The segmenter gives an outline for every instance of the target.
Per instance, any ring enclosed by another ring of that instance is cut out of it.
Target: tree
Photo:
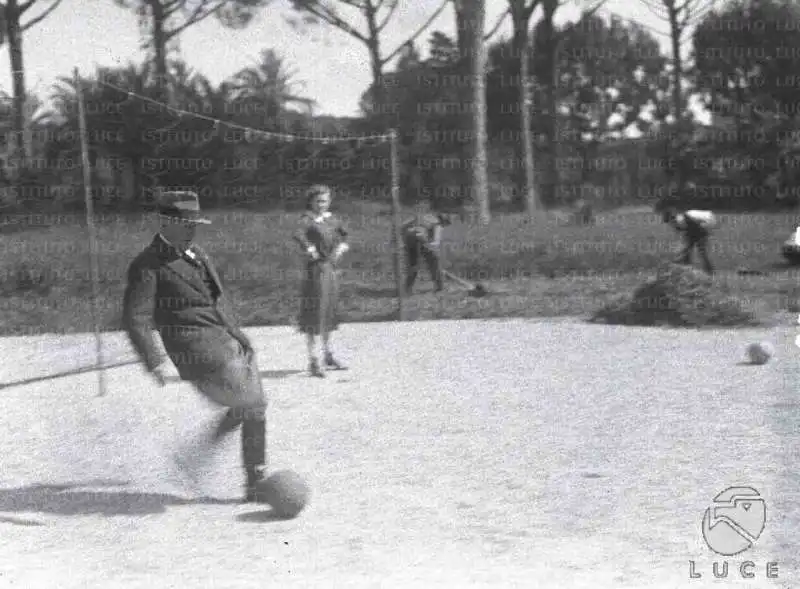
[[[459,84],[453,84],[451,80],[461,80],[465,73],[455,41],[437,30],[429,38],[429,58],[418,62],[412,59],[398,59],[393,71],[385,73],[383,82],[386,99],[396,106],[395,121],[401,140],[399,147],[399,158],[402,163],[401,197],[405,205],[422,199],[428,201],[436,208],[451,210],[461,206],[466,195],[463,188],[471,183],[455,163],[461,163],[464,153],[464,138],[471,123],[463,114],[464,88]],[[371,86],[362,97],[362,107],[368,130],[372,114],[370,97],[373,91]]]
[[[27,0],[21,3],[17,0],[5,0],[0,6],[0,19],[2,19],[2,28],[0,32],[0,42],[8,44],[12,76],[14,115],[13,131],[9,151],[12,171],[27,168],[27,161],[31,156],[31,148],[30,141],[26,141],[26,120],[29,114],[26,105],[26,88],[24,70],[23,47],[23,34],[52,14],[59,5],[62,0]],[[36,5],[44,2],[50,3],[45,9],[26,23],[22,22],[23,17]]]
[[[716,181],[750,186],[762,194],[766,186],[772,186],[779,193],[788,187],[793,187],[798,182],[800,112],[797,107],[797,72],[800,68],[800,37],[790,23],[800,22],[800,9],[796,4],[777,0],[765,0],[757,3],[739,1],[728,3],[722,11],[710,11],[697,26],[692,37],[695,68],[694,85],[712,115],[711,135],[697,147],[701,152],[699,159],[713,162],[710,171]]]
[[[517,69],[513,78],[518,89],[517,111],[519,115],[519,140],[517,144],[517,160],[521,165],[517,167],[518,175],[517,207],[525,210],[530,217],[534,216],[537,206],[534,153],[534,139],[532,133],[532,109],[534,105],[533,77],[530,71],[531,40],[530,21],[537,8],[541,5],[543,9],[543,18],[540,23],[543,35],[537,44],[543,52],[543,58],[538,61],[542,64],[555,66],[558,40],[555,35],[554,15],[561,5],[558,0],[508,0],[513,28],[511,47],[511,55],[517,64]],[[554,95],[555,87],[552,83],[555,74],[552,70],[549,75],[550,80],[539,80],[543,88],[553,88],[547,91],[542,96]],[[590,16],[600,9],[605,0],[600,0],[584,12],[584,16]],[[554,127],[549,136],[555,136]]]
[[[671,108],[674,124],[682,130],[691,126],[681,121],[687,113],[687,103],[683,90],[683,86],[687,74],[681,50],[683,44],[687,39],[691,27],[698,23],[713,6],[716,0],[642,0],[647,8],[657,17],[668,24],[671,49],[671,85],[672,93]],[[685,149],[687,134],[682,132],[683,137],[678,137],[672,148],[674,157]],[[677,182],[680,186],[685,180],[680,169]]]
[[[565,164],[557,171],[558,201],[569,200],[575,185],[594,180],[603,173],[600,153],[602,144],[619,139],[625,130],[635,128],[644,134],[650,127],[650,104],[657,102],[663,84],[666,59],[661,53],[657,42],[646,30],[635,24],[627,24],[617,18],[605,18],[585,13],[578,22],[565,24],[553,33],[559,38],[557,58],[558,83],[555,87],[556,122],[560,161]],[[489,122],[493,138],[507,144],[511,136],[511,148],[519,149],[519,114],[516,108],[519,98],[519,84],[508,84],[519,72],[519,59],[511,49],[513,40],[506,40],[492,46],[489,79]],[[551,127],[552,117],[546,112],[531,116],[531,128],[534,135],[541,138]],[[541,69],[548,73],[551,69],[535,62],[546,58],[547,50],[537,46],[545,40],[539,35],[534,50],[535,56],[528,54],[532,64],[530,71]],[[541,82],[531,100],[537,104],[545,104],[547,87]]]
[[[265,6],[269,0],[113,0],[120,7],[135,11],[146,36],[144,48],[153,51],[154,73],[161,86],[165,85],[169,75],[167,48],[169,43],[174,40],[186,29],[214,15],[223,26],[234,29],[244,28],[249,24],[257,10]]]
[[[582,186],[591,181],[605,185],[609,170],[617,177],[622,173],[599,156],[602,144],[622,138],[625,131],[634,130],[642,134],[649,130],[652,120],[649,114],[650,106],[658,102],[660,93],[664,88],[667,59],[662,54],[657,40],[642,27],[634,23],[627,24],[618,17],[607,19],[586,14],[581,20],[558,31],[560,41],[558,59],[559,82],[558,87],[559,147],[571,147],[580,168],[576,179]],[[632,186],[638,186],[638,156],[634,162],[626,161],[625,168],[631,176]],[[559,186],[569,185],[559,178]]]
[[[382,47],[382,35],[398,9],[400,0],[292,0],[294,8],[306,17],[306,22],[316,24],[321,23],[338,29],[364,44],[368,50],[372,77],[372,91],[369,98],[373,112],[380,113],[379,120],[392,113],[385,112],[389,107],[386,97],[387,93],[383,77],[385,66],[427,29],[430,25],[443,11],[449,0],[444,0],[421,27],[393,50],[386,53]],[[355,25],[357,20],[363,20],[364,26]],[[348,12],[353,16],[347,17],[342,11]]]
[[[131,172],[131,198],[143,201],[148,187],[157,181],[157,173],[152,174],[151,159],[158,155],[158,149],[166,143],[166,136],[179,122],[174,114],[129,96],[128,92],[153,100],[159,99],[159,87],[153,80],[151,64],[133,64],[115,68],[99,67],[93,76],[82,78],[79,82],[86,107],[86,124],[90,137],[90,159],[93,165],[98,157],[110,159]],[[53,90],[52,99],[56,116],[62,123],[58,134],[61,139],[55,147],[61,151],[61,155],[79,161],[80,155],[78,108],[78,90],[73,76],[59,78]],[[151,183],[144,182],[148,177]]]
[[[274,126],[290,105],[301,105],[309,109],[315,103],[300,95],[295,89],[296,85],[293,80],[294,72],[288,69],[283,59],[273,49],[263,49],[260,54],[260,59],[254,66],[240,70],[233,78],[232,85],[235,100],[245,109],[263,115],[263,119],[256,123],[259,127]],[[248,104],[254,108],[247,108]]]
[[[471,93],[466,101],[462,112],[469,113],[470,117],[471,141],[470,157],[464,161],[464,167],[472,171],[470,187],[472,198],[478,206],[479,219],[482,224],[488,224],[491,219],[489,199],[487,148],[486,105],[486,88],[485,84],[487,59],[484,37],[485,13],[485,0],[462,0],[461,4],[466,28],[458,33],[465,36],[464,49],[468,48],[470,89]],[[462,60],[466,57],[462,52],[461,56]]]

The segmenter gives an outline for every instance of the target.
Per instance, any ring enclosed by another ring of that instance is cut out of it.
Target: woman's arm
[[[316,246],[308,239],[307,234],[309,225],[307,216],[303,215],[300,220],[298,228],[293,235],[293,240],[299,244],[303,251],[305,253],[315,259],[319,257],[319,256]]]
[[[346,253],[349,249],[348,238],[349,234],[345,226],[341,221],[337,221],[337,225],[335,230],[339,237],[339,242],[334,252],[333,256],[335,260],[338,260],[342,254]]]

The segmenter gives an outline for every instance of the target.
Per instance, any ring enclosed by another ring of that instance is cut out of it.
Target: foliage
[[[707,184],[747,185],[754,188],[751,200],[767,204],[771,201],[784,199],[797,203],[797,194],[792,190],[798,179],[796,135],[800,125],[797,108],[797,92],[796,73],[800,64],[800,34],[794,25],[800,21],[800,10],[795,3],[775,0],[754,3],[737,0],[707,14],[693,35],[693,47],[696,70],[695,86],[714,117],[714,126],[697,146],[695,174],[705,178]]]
[[[588,227],[562,226],[551,221],[533,227],[516,216],[497,215],[487,228],[454,221],[445,234],[443,244],[446,268],[459,276],[486,283],[492,296],[471,300],[454,282],[438,297],[423,272],[417,294],[407,304],[416,318],[588,316],[617,296],[632,292],[673,256],[680,239],[653,214],[619,211],[596,214],[596,224]],[[7,285],[0,323],[7,329],[91,331],[91,286],[86,226],[81,212],[54,218],[52,227],[31,227],[10,235],[0,231],[0,247],[11,254],[0,260],[0,276]],[[214,259],[244,321],[249,325],[288,324],[296,314],[300,260],[292,240],[296,217],[283,212],[247,209],[209,212],[213,224],[203,229],[197,239]],[[779,259],[779,242],[797,223],[793,215],[723,215],[712,245],[711,257],[719,271],[714,280],[713,293],[732,294],[765,312],[785,310],[789,294],[795,290],[799,274],[795,270],[769,269]],[[351,249],[342,263],[342,311],[346,321],[372,321],[388,318],[397,308],[391,241],[391,213],[388,204],[349,203],[337,198],[333,207],[349,226]],[[98,218],[101,307],[107,329],[118,329],[125,271],[133,256],[151,240],[156,222],[140,215],[113,214]],[[740,277],[734,271],[744,263],[767,272],[765,276]],[[49,284],[38,276],[55,276],[49,294],[36,290]],[[28,314],[33,299],[37,313]]]

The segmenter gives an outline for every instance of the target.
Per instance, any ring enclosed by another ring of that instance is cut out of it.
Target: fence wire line
[[[391,140],[392,134],[335,136],[331,135],[322,136],[306,135],[298,135],[268,131],[245,126],[178,108],[135,93],[98,79],[97,83],[126,94],[131,97],[156,105],[181,117],[191,117],[212,122],[215,126],[224,125],[232,129],[237,129],[253,135],[274,139],[280,139],[289,142],[297,140],[302,141],[317,141],[325,144],[339,142],[364,141],[376,141],[385,142]]]

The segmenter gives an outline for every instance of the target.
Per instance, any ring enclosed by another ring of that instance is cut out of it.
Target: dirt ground
[[[2,388],[0,401],[0,587],[63,589],[227,589],[252,587],[377,588],[563,587],[568,588],[798,587],[800,415],[798,350],[793,344],[796,328],[700,332],[591,326],[572,321],[511,320],[345,325],[334,342],[351,369],[321,381],[305,376],[304,340],[287,328],[250,329],[270,396],[270,469],[290,468],[305,476],[313,490],[312,502],[296,520],[271,519],[268,507],[238,504],[242,483],[237,438],[230,438],[218,452],[201,498],[185,487],[171,457],[206,426],[216,411],[183,383],[156,388],[137,364],[106,370],[108,395],[98,399],[96,372]],[[767,522],[759,540],[746,553],[725,559],[707,548],[701,532],[702,515],[718,493],[731,485],[755,487],[767,503]],[[1,384],[91,364],[94,350],[90,336],[0,339]],[[741,364],[746,343],[769,339],[778,349],[777,359],[761,368]],[[123,336],[115,334],[106,337],[109,360],[132,359]],[[711,563],[729,561],[728,579],[714,581]],[[756,578],[741,579],[738,566],[749,559]],[[767,562],[778,562],[778,579],[766,578]],[[690,579],[689,560],[703,577]]]

